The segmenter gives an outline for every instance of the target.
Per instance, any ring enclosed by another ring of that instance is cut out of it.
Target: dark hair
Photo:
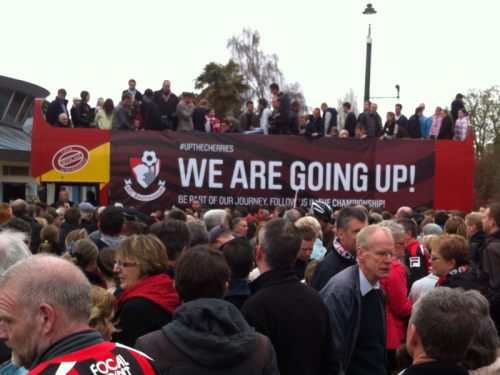
[[[231,270],[231,279],[236,280],[242,280],[247,278],[252,268],[255,254],[254,249],[248,241],[236,238],[225,243],[222,252]]]
[[[65,204],[69,202],[65,200],[58,200],[55,205],[57,209],[58,208],[62,206],[64,207]]]
[[[278,84],[274,83],[273,83],[270,85],[270,89],[274,89],[279,90],[279,88]]]
[[[347,102],[344,102],[343,105],[343,107],[346,107],[347,109],[351,109],[351,103]]]
[[[100,215],[100,229],[103,234],[108,236],[117,237],[120,233],[124,224],[124,219],[123,208],[114,206],[109,206],[104,209]]]
[[[154,205],[152,208],[151,213],[154,213],[158,211],[162,211],[162,207],[159,205]]]
[[[458,112],[460,112],[464,113],[465,116],[468,116],[469,114],[465,108],[460,108]]]
[[[263,105],[264,108],[267,108],[268,106],[268,101],[266,99],[262,98],[261,97],[258,101],[259,104]]]
[[[144,96],[151,97],[153,96],[153,91],[150,89],[146,89],[144,93]]]
[[[213,108],[209,107],[205,109],[205,115],[211,114],[209,113],[214,110]]]
[[[413,220],[406,218],[402,218],[404,219],[397,219],[396,223],[402,226],[406,234],[409,230],[411,233],[412,238],[416,238],[418,234],[418,226]]]
[[[201,245],[193,248],[183,254],[176,263],[175,270],[175,288],[180,300],[184,303],[196,300],[202,298],[224,298],[226,288],[226,284],[229,280],[230,274],[230,269],[222,253],[207,245]]]
[[[133,99],[132,95],[128,92],[127,91],[122,94],[122,100],[121,98],[122,102],[124,100],[131,99],[129,100]]]
[[[396,123],[395,114],[396,113],[391,112],[387,112],[387,114],[391,116],[392,120],[391,124],[392,123],[396,124],[394,123]]]
[[[253,106],[254,102],[250,100],[246,102],[246,106],[249,106],[247,105],[252,104]]]
[[[32,229],[28,223],[21,219],[14,217],[9,220],[3,223],[2,224],[2,228],[6,230],[11,229],[17,232],[25,233],[29,235],[31,237],[32,233]]]
[[[67,93],[65,89],[59,89],[58,91],[58,95],[61,94],[65,95],[66,97]]]
[[[235,211],[237,211],[241,213],[243,217],[249,216],[248,215],[248,209],[244,206],[236,206],[235,209]]]
[[[435,215],[435,223],[438,225],[445,225],[445,224],[449,217],[446,211],[437,211]]]
[[[180,221],[187,222],[187,214],[183,211],[179,209],[175,209],[177,210],[171,210],[166,216],[165,220],[178,220]]]
[[[80,95],[80,96],[82,100],[86,100],[86,99],[89,94],[89,92],[87,91],[82,91]]]
[[[400,110],[404,107],[402,105],[398,103],[398,104],[395,105],[395,106],[400,108]]]
[[[376,213],[382,215],[382,210],[380,208],[374,207],[375,208],[371,208],[371,212],[374,213]]]
[[[355,129],[362,130],[366,130],[366,126],[363,124],[358,124],[355,128]]]
[[[137,82],[133,79],[131,79],[128,81],[129,85],[131,81],[132,82],[136,83]]]
[[[34,205],[39,207],[43,210],[47,210],[49,206],[46,203],[42,202],[35,202]]]
[[[339,210],[336,223],[338,229],[347,230],[349,223],[352,218],[362,222],[367,222],[368,218],[365,212],[359,208],[347,206]]]
[[[300,250],[302,239],[300,232],[296,225],[287,220],[280,218],[276,218],[271,220],[263,227],[259,233],[259,244],[262,248],[265,262],[270,268],[274,269],[286,267],[291,267],[294,263]]]
[[[55,219],[56,218],[52,215],[50,214],[46,214],[41,217],[43,218],[47,221],[48,225],[52,225],[54,223]]]
[[[150,230],[150,234],[155,235],[164,245],[166,249],[168,260],[176,260],[180,255],[184,247],[190,247],[191,235],[189,228],[185,222],[177,220],[169,220],[165,221],[159,222],[151,226]]]
[[[493,203],[489,205],[489,212],[488,216],[489,218],[494,220],[497,226],[500,226],[500,203]]]
[[[465,97],[461,94],[459,92],[456,96],[456,100],[460,100],[464,98]]]
[[[182,95],[183,98],[189,97],[192,98],[195,96],[190,92],[183,92]]]
[[[381,215],[382,215],[384,221],[385,220],[391,220],[393,216],[389,211],[383,211]]]
[[[114,104],[113,100],[108,98],[104,103],[103,106],[103,108],[107,116],[110,116],[112,113],[113,115],[114,108]]]
[[[364,103],[369,103],[371,106],[372,102],[369,100],[364,100]]]
[[[115,281],[116,285],[120,285],[120,280],[117,274],[113,271],[114,269],[115,249],[110,247],[106,247],[101,249],[99,254],[97,258],[97,266],[101,274],[106,277]]]
[[[424,109],[423,108],[419,106],[419,108],[418,106],[415,110],[415,115],[418,115],[419,113],[423,112]]]
[[[250,213],[253,217],[254,214],[259,212],[259,210],[265,208],[262,205],[258,204],[252,204],[250,208]]]
[[[81,213],[79,209],[77,208],[70,208],[66,210],[64,214],[64,218],[65,222],[72,224],[80,224],[78,223],[81,218]]]
[[[128,221],[124,223],[125,228],[122,232],[124,237],[130,237],[134,235],[138,235],[142,234],[142,225],[138,223],[130,221]]]

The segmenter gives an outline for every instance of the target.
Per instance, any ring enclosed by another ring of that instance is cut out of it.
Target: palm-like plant
[[[212,62],[205,66],[203,72],[199,75],[195,81],[195,89],[203,89],[197,98],[198,100],[205,99],[212,105],[216,113],[216,117],[221,118],[225,116],[226,112],[242,104],[242,99],[241,94],[247,91],[250,87],[244,83],[244,75],[239,74],[239,66],[232,59],[225,65]]]

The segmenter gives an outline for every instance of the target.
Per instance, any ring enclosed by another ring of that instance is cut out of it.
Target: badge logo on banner
[[[154,151],[144,151],[142,158],[129,158],[129,164],[134,177],[141,187],[146,189],[152,185],[159,175],[161,166],[161,159],[158,159]],[[140,194],[133,189],[131,179],[125,179],[125,191],[133,198],[140,201],[152,201],[157,199],[166,191],[165,182],[160,179],[158,182],[158,188],[154,193],[147,195]]]

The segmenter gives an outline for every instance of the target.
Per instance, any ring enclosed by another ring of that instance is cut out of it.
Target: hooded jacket
[[[274,350],[268,338],[256,332],[248,324],[236,308],[232,304],[219,299],[203,298],[183,304],[175,313],[172,322],[158,331],[153,332],[138,339],[135,347],[154,359],[164,375],[175,374],[279,374]]]
[[[61,227],[59,231],[59,244],[62,249],[66,249],[66,245],[65,244],[66,238],[70,232],[74,230],[79,230],[83,228],[78,224],[76,224],[65,222],[61,225]]]
[[[475,233],[469,238],[470,252],[470,257],[473,262],[478,266],[481,262],[481,255],[479,251],[479,247],[481,242],[488,236],[484,231],[479,231]]]
[[[488,273],[490,276],[490,286],[493,286],[496,281],[500,278],[500,230],[497,230],[484,239],[480,244],[478,250],[480,258],[479,269],[484,272]]]
[[[460,288],[464,290],[476,290],[480,292],[483,296],[487,296],[489,291],[490,285],[490,276],[486,273],[479,270],[472,270],[472,269],[466,272],[458,273],[452,275],[448,275],[442,282],[439,286],[445,287],[456,288]]]

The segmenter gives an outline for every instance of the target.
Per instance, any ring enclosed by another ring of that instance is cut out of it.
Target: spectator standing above
[[[314,133],[317,136],[321,136],[325,135],[325,127],[323,119],[321,117],[321,113],[319,108],[315,108],[313,111],[313,118],[312,123],[314,124],[315,132],[312,133],[314,134],[308,135],[310,133],[309,132],[306,128],[306,135],[314,137],[315,137]]]
[[[423,114],[426,108],[424,103],[422,103],[418,106],[421,107],[423,109],[422,116],[418,119],[420,120],[422,129],[426,126],[427,117]]]
[[[171,85],[170,81],[166,80],[163,83],[162,89],[154,92],[153,101],[155,101],[159,107],[162,117],[162,125],[172,130],[177,130],[178,119],[177,116],[176,111],[179,100],[177,96],[171,92]]]
[[[131,118],[131,124],[134,125],[138,122],[139,126],[135,125],[138,130],[145,130],[144,115],[143,117],[142,108],[142,103],[140,102],[133,102],[130,116]]]
[[[221,120],[221,133],[225,133],[230,134],[238,133],[234,127],[234,119],[231,118],[227,119],[228,118]]]
[[[361,124],[362,122],[362,121],[366,115],[367,112],[369,112],[371,104],[372,103],[368,100],[366,100],[365,99],[364,104],[363,112],[359,114],[357,121],[358,124]]]
[[[466,290],[478,290],[482,295],[488,295],[490,278],[489,275],[479,270],[472,270],[469,266],[470,258],[469,251],[469,247],[466,240],[462,237],[455,235],[442,236],[433,244],[431,260],[431,272],[439,278],[437,285],[442,287],[459,288]]]
[[[290,132],[294,135],[298,135],[299,133],[299,124],[300,108],[300,104],[298,101],[294,101],[291,105],[290,112]]]
[[[35,219],[29,216],[29,211],[28,204],[23,200],[17,200],[12,203],[11,207],[13,216],[27,223],[32,230],[29,246],[32,254],[36,254],[41,243],[41,230],[43,229],[43,225],[39,224]]]
[[[261,275],[250,284],[252,295],[246,302],[241,311],[247,321],[256,331],[269,337],[275,349],[280,373],[285,374],[337,374],[339,370],[337,350],[332,340],[328,310],[316,292],[298,280],[292,268],[300,249],[301,237],[298,228],[293,224],[283,219],[278,218],[270,221],[260,230],[256,261]],[[307,322],[315,322],[312,324],[304,324]]]
[[[344,123],[344,129],[348,131],[349,135],[349,137],[355,137],[356,117],[354,113],[351,108],[351,103],[347,102],[343,103],[343,110],[346,115],[346,117]]]
[[[417,107],[415,111],[415,114],[411,116],[408,122],[407,127],[408,132],[411,138],[416,139],[418,139],[425,138],[422,133],[422,125],[420,119],[423,115],[423,110],[421,107]]]
[[[463,108],[458,111],[458,117],[455,124],[455,137],[460,140],[463,141],[467,138],[469,130],[469,115],[467,111]]]
[[[81,100],[82,99],[78,97],[74,97],[73,100],[73,104],[70,110],[71,120],[73,127],[77,127],[75,123],[77,121],[77,117],[76,108],[80,102]]]
[[[276,355],[268,338],[255,332],[245,321],[237,309],[231,304],[222,300],[226,291],[230,270],[221,253],[206,246],[198,246],[182,256],[179,262],[179,272],[174,286],[183,304],[174,314],[172,323],[165,326],[160,330],[139,338],[135,347],[153,358],[163,374],[171,373],[180,374],[277,374]]]
[[[182,95],[182,100],[178,104],[176,110],[177,115],[178,119],[178,126],[177,131],[184,131],[188,132],[193,130],[192,116],[194,108],[194,104],[192,103],[193,97],[193,93],[184,92]]]
[[[402,107],[402,105],[400,104],[396,104],[395,107],[395,114],[396,124],[397,122],[398,126],[402,126],[405,130],[408,130],[408,118],[401,113]]]
[[[104,103],[104,99],[99,97],[95,108],[92,108],[92,114],[95,122],[95,117],[98,111],[103,108]]]
[[[246,101],[246,111],[239,118],[239,125],[238,129],[237,129],[239,133],[243,133],[246,131],[254,131],[260,127],[260,121],[257,115],[253,113],[254,105],[253,101]]]
[[[117,310],[115,316],[119,323],[115,339],[118,343],[132,347],[139,337],[159,329],[171,322],[173,313],[181,305],[173,286],[173,281],[164,273],[168,266],[165,248],[158,238],[153,235],[140,235],[128,238],[119,244],[115,251],[116,258],[114,271],[120,278],[122,292],[117,297]]]
[[[377,136],[380,132],[382,128],[382,122],[380,117],[377,111],[378,107],[376,103],[372,103],[370,106],[370,110],[362,117],[360,124],[366,126],[367,135],[372,137]]]
[[[272,115],[272,111],[268,108],[268,103],[266,99],[261,98],[258,102],[258,109],[260,121],[260,126],[263,130],[265,134],[269,134],[269,128],[268,130],[269,120]]]
[[[348,268],[330,279],[320,294],[329,309],[333,335],[336,347],[339,348],[339,354],[342,371],[346,374],[374,374],[387,375],[386,362],[386,294],[380,287],[380,280],[389,278],[394,252],[394,241],[389,230],[385,228],[374,225],[362,229],[356,239],[357,265]]]
[[[151,130],[160,131],[165,129],[162,125],[160,109],[158,105],[153,99],[153,92],[151,89],[147,89],[143,95],[142,104],[142,113],[144,118],[145,130]]]
[[[142,94],[136,89],[136,82],[134,79],[130,79],[128,83],[129,84],[129,88],[128,89],[123,91],[123,94],[128,92],[129,93],[130,93],[132,97],[135,102],[142,102],[143,98]]]
[[[118,130],[128,130],[133,131],[137,130],[137,127],[131,124],[131,119],[129,113],[129,108],[132,103],[132,96],[129,92],[122,93],[122,99],[120,103],[114,108],[113,123],[113,129]]]
[[[57,121],[53,124],[54,127],[65,128],[70,128],[70,125],[69,120],[67,115],[63,113],[61,113],[58,117]]]
[[[339,211],[336,223],[337,227],[337,235],[322,261],[317,266],[311,281],[311,287],[317,291],[321,291],[331,278],[347,268],[356,264],[356,236],[362,229],[368,225],[367,216],[361,209],[353,207],[344,207]]]
[[[455,99],[451,104],[451,118],[452,116],[454,122],[456,122],[459,116],[459,110],[464,109],[465,109],[465,107],[463,103],[463,99],[464,97],[461,93],[457,94]]]
[[[408,133],[402,125],[398,125],[395,118],[395,114],[389,111],[386,116],[387,121],[384,126],[379,135],[380,140],[387,139],[406,138],[410,138]]]
[[[215,116],[215,110],[211,108],[207,108],[205,118],[205,132],[210,133],[220,133],[221,131],[221,125],[219,121]]]
[[[448,111],[449,110],[442,110],[442,121],[437,138],[437,139],[441,139],[452,140],[454,136],[455,130],[455,125],[453,120]]]
[[[98,111],[96,115],[95,120],[97,127],[101,129],[110,130],[113,128],[114,104],[112,99],[107,99],[104,103],[103,108]]]
[[[332,126],[333,127],[337,127],[337,121],[338,113],[336,109],[328,107],[327,103],[322,103],[321,106],[321,110],[323,111],[323,115],[322,119],[324,124],[324,133],[322,134],[330,134]]]
[[[207,108],[208,110],[208,101],[204,99],[202,99],[199,103],[199,105],[193,109],[192,122],[193,120],[193,128],[195,131],[206,132],[205,125],[206,119],[205,119]]]
[[[67,94],[66,89],[59,89],[56,97],[54,101],[52,101],[48,108],[46,116],[46,120],[49,124],[54,125],[60,120],[59,116],[64,113],[68,119],[69,115],[67,107],[69,101],[65,99]]]
[[[469,240],[470,254],[471,260],[478,266],[481,262],[481,255],[478,250],[481,242],[488,236],[483,230],[483,221],[484,215],[479,213],[472,213],[467,215],[465,219],[465,223],[467,231],[467,235]]]
[[[442,117],[442,109],[441,107],[437,107],[435,111],[435,113],[432,117],[432,123],[429,134],[429,139],[436,139],[439,134],[443,118]]]
[[[93,114],[90,107],[88,103],[90,99],[90,94],[86,91],[81,91],[81,99],[80,103],[76,107],[76,117],[74,122],[74,126],[78,128],[95,128],[96,125],[93,119]]]
[[[465,354],[473,341],[478,326],[480,322],[480,315],[466,293],[448,288],[435,288],[424,294],[413,307],[408,330],[408,336],[406,342],[408,352],[413,359],[413,364],[404,371],[404,375],[432,375],[437,374],[448,375],[469,375],[468,371],[458,363],[467,355]]]
[[[479,269],[489,274],[490,276],[490,285],[493,286],[500,276],[500,232],[499,228],[500,220],[500,203],[492,203],[487,209],[482,222],[484,232],[489,236],[480,243],[478,251],[480,259]]]
[[[121,371],[125,371],[130,363],[135,375],[157,375],[153,362],[141,353],[103,340],[99,332],[89,328],[89,321],[92,304],[91,287],[83,274],[77,267],[66,261],[51,256],[34,256],[19,262],[4,273],[0,283],[0,313],[3,319],[0,323],[0,339],[8,341],[13,350],[14,365],[28,369],[34,375],[46,375],[58,372],[85,375],[94,375],[98,372],[99,364],[111,363]],[[13,324],[21,331],[29,334],[19,334],[5,326]],[[10,318],[16,317],[15,324]],[[7,302],[15,300],[15,304]]]
[[[279,87],[276,83],[270,84],[271,93],[279,98],[279,108],[280,118],[281,122],[278,125],[278,130],[277,134],[286,135],[290,135],[290,117],[289,119],[290,100],[288,94],[284,93],[280,91]]]

